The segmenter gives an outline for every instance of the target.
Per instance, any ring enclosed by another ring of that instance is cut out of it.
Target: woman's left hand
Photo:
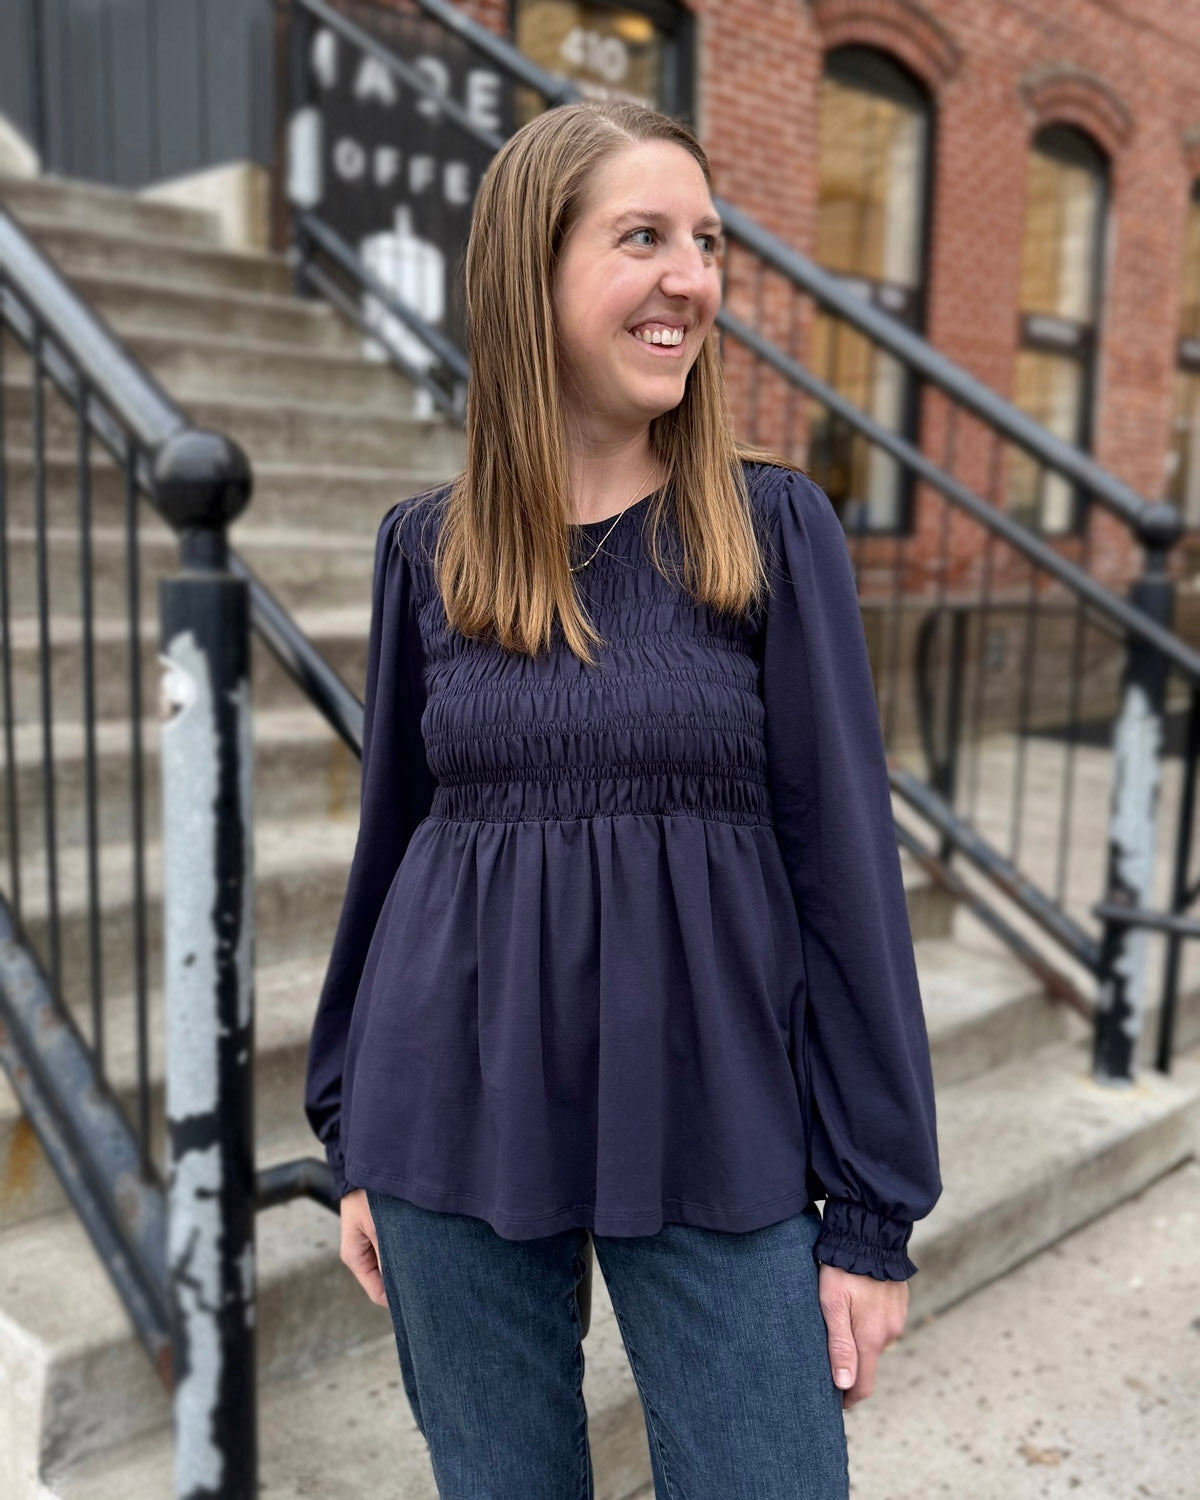
[[[865,1274],[856,1274],[822,1263],[819,1267],[819,1300],[827,1331],[830,1365],[835,1383],[843,1392],[843,1410],[848,1409],[873,1394],[878,1356],[901,1335],[907,1317],[908,1281],[880,1280]]]

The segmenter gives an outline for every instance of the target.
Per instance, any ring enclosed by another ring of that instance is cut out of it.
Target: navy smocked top
[[[941,1193],[931,1067],[869,660],[845,535],[824,491],[802,474],[763,464],[745,468],[771,575],[771,599],[742,619],[699,605],[654,568],[647,547],[652,495],[627,508],[576,586],[605,644],[592,668],[567,649],[556,620],[554,649],[536,659],[449,631],[431,564],[444,487],[391,508],[378,531],[365,693],[360,830],[309,1050],[305,1108],[342,1193],[366,1186],[433,1209],[475,1215],[512,1240],[584,1225],[599,1235],[652,1235],[667,1221],[740,1232],[777,1222],[825,1199],[816,1258],[849,1271],[900,1281],[917,1271],[906,1251],[914,1220],[928,1214]],[[580,562],[602,539],[612,519],[570,528]]]

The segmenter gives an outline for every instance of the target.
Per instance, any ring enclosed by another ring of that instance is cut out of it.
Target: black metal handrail
[[[249,1180],[253,1014],[247,915],[249,759],[248,628],[250,620],[284,667],[356,751],[361,745],[363,707],[228,543],[228,527],[249,499],[252,478],[244,453],[225,437],[198,428],[0,207],[0,688],[3,722],[6,891],[0,890],[0,1059],[22,1109],[165,1385],[190,1364],[194,1339],[216,1348],[211,1409],[176,1414],[177,1493],[196,1493],[188,1475],[220,1432],[224,1496],[250,1496],[256,1487],[255,1412],[243,1399],[254,1364],[254,1286],[244,1271],[257,1208],[303,1191],[331,1202],[327,1165],[315,1157]],[[153,1153],[148,1014],[149,893],[144,768],[139,517],[146,502],[179,538],[181,575],[160,580],[164,709],[174,722],[162,746],[162,821],[167,1174]],[[97,667],[92,566],[93,444],[98,441],[119,467],[124,510],[127,691]],[[129,932],[109,915],[100,865],[97,729],[103,689],[108,717],[129,723]],[[49,456],[66,418],[73,442],[79,551],[78,639],[51,631],[50,534]],[[63,717],[56,660],[71,657],[83,698],[84,770],[77,814],[63,818],[55,729]],[[36,608],[36,692],[15,625],[10,539],[19,508],[30,510],[38,561],[18,579]],[[108,1064],[109,990],[126,981],[135,1043],[131,1084],[114,1082]],[[60,905],[60,858],[70,844],[87,877],[82,938],[69,942]],[[196,1048],[222,1054],[211,1090],[195,1090]],[[212,960],[213,993],[197,993],[194,967],[198,954]],[[19,494],[8,478],[17,447],[30,479]],[[220,1291],[211,1304],[193,1295],[199,1274]],[[37,729],[39,762],[18,747]],[[32,900],[30,876],[45,882],[44,901]],[[211,839],[195,841],[195,828],[215,819]]]

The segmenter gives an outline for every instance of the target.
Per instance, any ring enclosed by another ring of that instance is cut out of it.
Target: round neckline
[[[567,522],[568,526],[571,531],[587,533],[605,526],[611,526],[615,520],[623,520],[625,516],[636,510],[660,492],[656,489],[627,506],[623,511],[611,516],[598,520],[581,523],[573,522]]]

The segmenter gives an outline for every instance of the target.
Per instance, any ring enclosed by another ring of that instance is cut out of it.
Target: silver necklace
[[[582,563],[570,567],[571,574],[578,573],[591,564],[602,549],[605,542],[625,512],[639,497],[644,485],[654,471],[654,464],[639,484],[632,499],[617,514],[608,530],[601,539],[592,555]]]

